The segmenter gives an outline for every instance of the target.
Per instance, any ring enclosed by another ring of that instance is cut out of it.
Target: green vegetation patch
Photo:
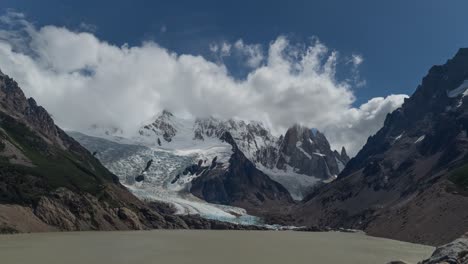
[[[19,231],[11,227],[4,226],[0,226],[0,234],[14,234],[19,233]]]
[[[449,178],[452,182],[458,186],[463,188],[468,189],[468,164],[465,164],[465,165],[458,168],[451,172]]]
[[[49,144],[41,137],[24,124],[6,115],[0,113],[0,127],[6,132],[8,140],[22,151],[33,163],[35,167],[31,167],[9,163],[8,160],[0,159],[0,202],[32,202],[42,195],[47,193],[60,187],[65,187],[71,190],[79,192],[86,192],[96,195],[101,194],[105,183],[113,180],[113,175],[101,165],[99,161],[86,151],[80,152],[76,152],[59,148]]]

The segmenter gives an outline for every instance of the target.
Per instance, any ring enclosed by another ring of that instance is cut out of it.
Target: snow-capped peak
[[[225,132],[230,133],[240,151],[262,171],[283,185],[289,190],[294,192],[293,196],[300,197],[310,188],[310,184],[333,177],[341,171],[349,159],[344,150],[343,155],[330,149],[330,145],[325,136],[318,130],[299,125],[292,126],[284,136],[276,137],[261,122],[232,119],[224,120],[213,117],[195,118],[181,118],[166,110],[160,113],[139,129],[138,133],[128,138],[132,142],[177,155],[196,157],[194,159],[210,160],[216,157],[220,163],[229,164],[229,160],[232,153],[231,146],[220,139]],[[304,181],[300,184],[290,178],[299,178],[310,177],[316,180]]]
[[[164,110],[158,115],[152,123],[145,125],[139,129],[138,133],[142,136],[152,137],[157,136],[159,141],[156,141],[161,145],[161,139],[171,143],[172,139],[183,126],[183,124],[177,120],[171,112]]]

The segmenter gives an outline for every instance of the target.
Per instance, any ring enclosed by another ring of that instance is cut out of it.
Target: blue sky
[[[286,35],[298,41],[305,41],[312,36],[316,36],[331,49],[336,50],[345,55],[355,53],[363,55],[364,61],[360,68],[360,77],[366,81],[366,86],[354,89],[357,100],[354,104],[359,105],[370,98],[395,93],[411,94],[431,65],[443,63],[461,47],[468,47],[468,1],[457,0],[445,1],[430,0],[410,1],[401,0],[389,1],[362,0],[352,1],[329,0],[325,1],[144,1],[140,0],[128,1],[121,0],[105,1],[44,0],[38,1],[10,0],[1,0],[0,8],[4,10],[10,8],[24,13],[38,26],[50,24],[72,28],[79,28],[82,23],[96,27],[96,34],[99,38],[119,45],[125,43],[136,46],[144,40],[153,40],[168,49],[180,53],[201,54],[209,58],[209,44],[218,41],[234,41],[240,38],[249,43],[260,43],[266,45],[280,35]],[[232,67],[232,75],[241,70]]]
[[[0,69],[17,80],[27,96],[31,96],[52,113],[56,122],[64,128],[85,132],[91,127],[119,128],[130,133],[165,109],[185,116],[230,118],[261,121],[277,135],[295,123],[322,130],[337,150],[344,146],[354,155],[371,135],[380,129],[388,113],[401,106],[405,98],[412,93],[432,65],[445,63],[460,47],[468,47],[468,1],[404,0],[383,1],[367,0],[343,1],[332,0],[322,1],[151,1],[29,0],[1,0],[0,5]],[[228,52],[220,52],[224,44]]]

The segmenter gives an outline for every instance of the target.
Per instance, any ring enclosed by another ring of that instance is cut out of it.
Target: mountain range
[[[122,182],[140,198],[170,203],[177,208],[178,213],[198,214],[210,218],[247,223],[258,222],[249,215],[258,216],[291,206],[308,194],[319,184],[333,180],[349,160],[344,147],[341,153],[332,150],[325,136],[317,130],[296,125],[287,130],[284,136],[275,136],[259,122],[236,120],[223,120],[212,117],[187,119],[181,118],[166,110],[160,113],[148,124],[144,125],[132,136],[123,137],[120,129],[104,129],[96,126],[84,133],[68,132],[92,152],[114,173],[119,176]],[[143,169],[150,160],[152,165],[148,168]]]
[[[213,117],[184,119],[164,110],[129,136],[117,128],[103,128],[97,125],[84,132],[64,131],[55,125],[50,115],[31,98],[27,99],[14,80],[0,72],[0,232],[21,232],[55,230],[110,230],[164,228],[214,227],[235,228],[226,222],[246,224],[275,224],[311,227],[359,229],[373,235],[432,245],[444,244],[464,234],[468,227],[468,118],[468,49],[460,49],[455,56],[443,65],[432,67],[415,92],[402,106],[387,116],[382,128],[369,138],[357,155],[350,160],[344,148],[339,152],[332,149],[325,135],[316,129],[295,125],[278,137],[258,121],[224,120]]]

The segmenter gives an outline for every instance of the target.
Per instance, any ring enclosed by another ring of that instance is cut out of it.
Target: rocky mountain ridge
[[[332,151],[329,143],[324,134],[315,129],[310,129],[299,125],[295,125],[288,129],[284,136],[276,137],[260,122],[252,121],[248,122],[231,119],[225,121],[211,117],[207,118],[196,118],[193,122],[175,117],[171,112],[164,110],[151,124],[143,126],[139,131],[140,136],[144,136],[162,146],[169,145],[174,137],[179,134],[189,133],[184,137],[197,141],[213,138],[219,138],[226,132],[230,133],[240,149],[248,159],[265,169],[286,171],[290,169],[296,173],[311,176],[325,180],[335,177],[339,174],[349,160],[344,146],[340,153]]]
[[[432,67],[414,94],[404,102],[403,106],[387,116],[383,128],[370,138],[360,152],[349,162],[336,181],[324,186],[308,197],[294,212],[298,224],[324,224],[365,230],[372,235],[383,236],[401,240],[437,245],[448,242],[466,232],[468,225],[467,165],[468,161],[468,104],[466,79],[468,81],[468,49],[460,49],[453,59],[448,60],[446,64]]]

